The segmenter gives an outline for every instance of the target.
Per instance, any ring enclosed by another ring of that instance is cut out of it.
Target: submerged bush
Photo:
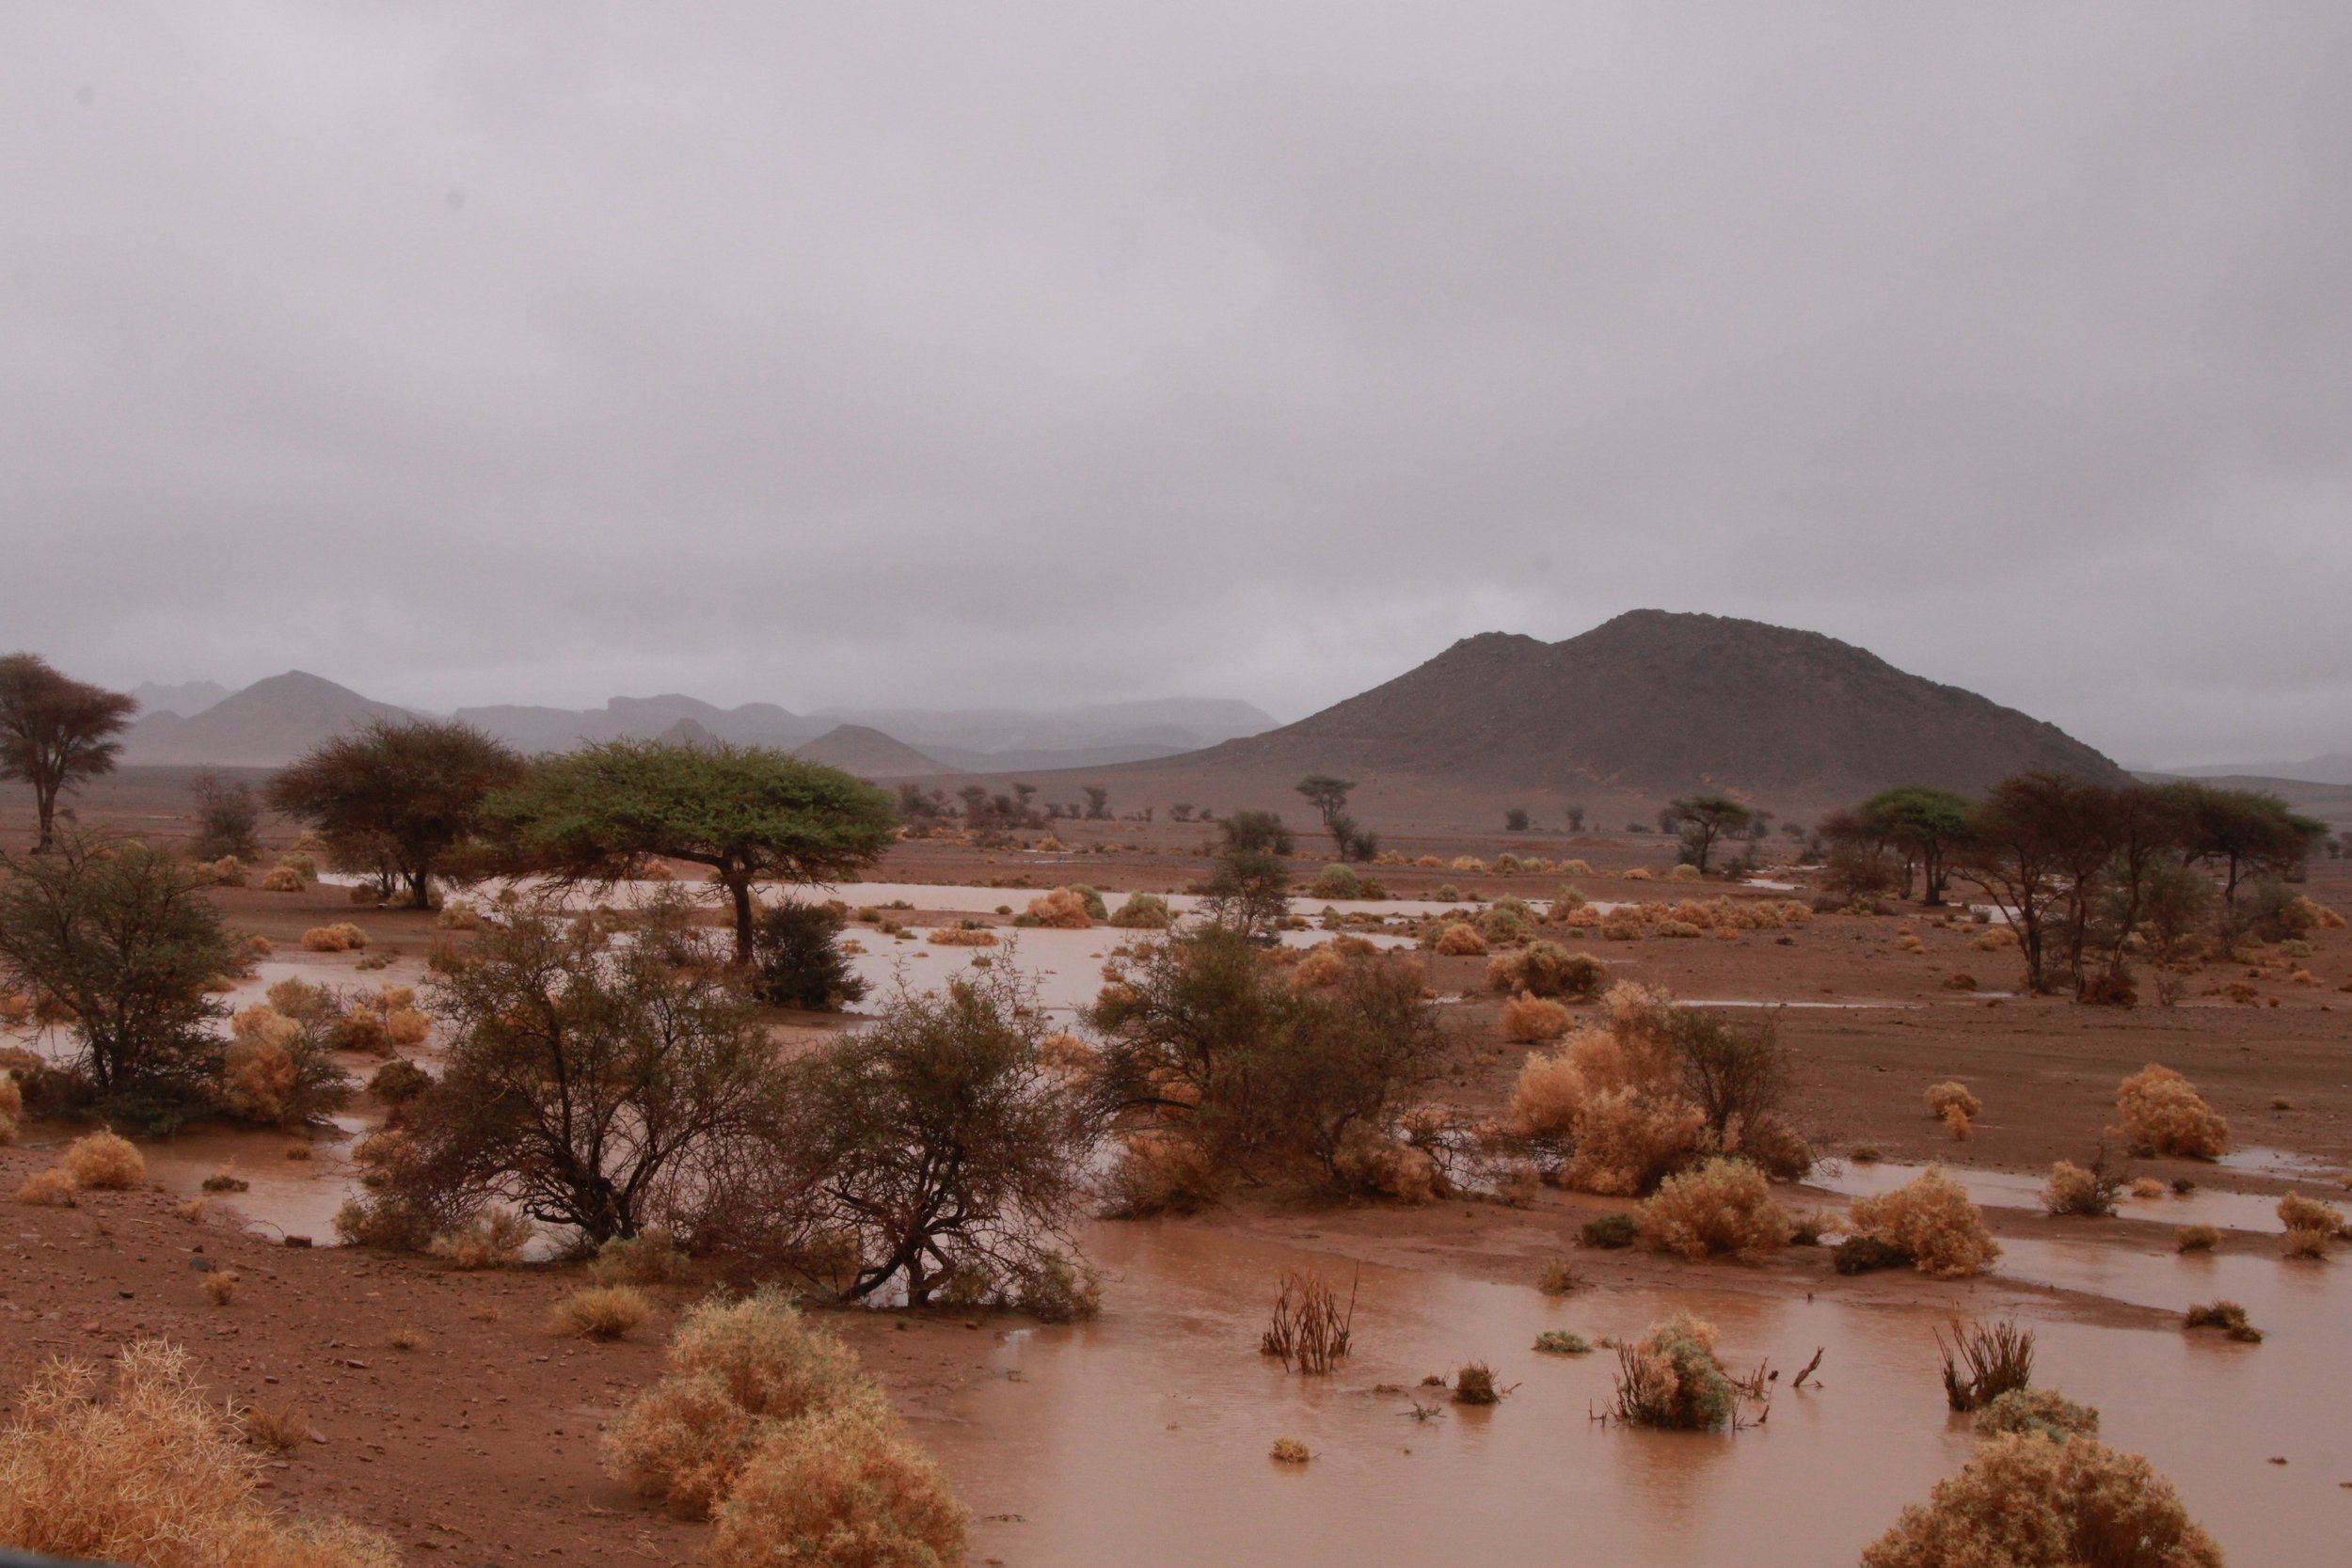
[[[1126,1135],[1104,1184],[1104,1216],[1114,1219],[1141,1219],[1164,1213],[1190,1214],[1216,1204],[1223,1183],[1214,1159],[1194,1139],[1176,1133],[1148,1132]]]
[[[2112,1216],[2115,1212],[2117,1192],[2122,1188],[2122,1179],[2106,1171],[2103,1160],[2087,1168],[2063,1160],[2055,1162],[2041,1198],[2049,1214],[2097,1217]]]
[[[1172,916],[1166,899],[1156,895],[1139,892],[1130,895],[1117,911],[1111,913],[1107,923],[1114,927],[1135,929],[1168,929],[1172,923]]]
[[[1619,1347],[1620,1368],[1614,1410],[1618,1418],[1632,1424],[1678,1430],[1711,1430],[1730,1424],[1737,1411],[1738,1393],[1715,1355],[1716,1327],[1687,1313],[1678,1313],[1653,1328],[1638,1344]]]
[[[1548,1330],[1539,1334],[1533,1347],[1534,1351],[1545,1354],[1577,1355],[1589,1354],[1594,1347],[1582,1338],[1571,1332],[1556,1330]]]
[[[2244,1307],[2235,1302],[2217,1300],[2213,1303],[2189,1307],[2184,1317],[2184,1326],[2187,1329],[2215,1328],[2223,1331],[2228,1338],[2240,1342],[2261,1343],[2263,1334],[2250,1324]]]
[[[98,1402],[99,1373],[87,1363],[56,1361],[33,1379],[0,1435],[0,1542],[27,1550],[81,1560],[103,1560],[154,1568],[394,1568],[400,1557],[390,1541],[346,1525],[287,1520],[260,1499],[261,1462],[219,1407],[199,1389],[185,1352],[162,1341],[145,1339],[123,1348],[108,1401]]]
[[[2152,1063],[2120,1085],[2116,1101],[2123,1131],[2134,1146],[2154,1154],[2214,1160],[2228,1149],[2228,1121],[2213,1110],[2181,1073]]]
[[[1937,1484],[1928,1504],[1907,1507],[1893,1530],[1864,1551],[1861,1568],[1967,1568],[1978,1564],[2037,1568],[2223,1568],[2220,1549],[2189,1517],[2171,1486],[2139,1456],[2119,1452],[2087,1436],[2060,1443],[2037,1434],[2001,1433],[1985,1440],[1960,1474]]]
[[[1986,1227],[1979,1209],[1969,1199],[1965,1187],[1938,1166],[1931,1166],[1911,1181],[1885,1194],[1857,1198],[1850,1205],[1851,1234],[1893,1249],[1910,1259],[1921,1273],[1941,1278],[1959,1278],[1979,1273],[2001,1255]]]
[[[1788,1212],[1772,1198],[1766,1175],[1746,1160],[1718,1157],[1690,1171],[1668,1177],[1638,1211],[1636,1224],[1643,1244],[1692,1259],[1728,1254],[1746,1259],[1757,1259],[1787,1244],[1792,1229]]]
[[[2001,1393],[1982,1408],[1974,1418],[1974,1432],[1981,1437],[2004,1433],[2032,1433],[2060,1441],[2070,1437],[2096,1435],[2100,1416],[2095,1408],[2074,1402],[2054,1390],[2025,1388]]]

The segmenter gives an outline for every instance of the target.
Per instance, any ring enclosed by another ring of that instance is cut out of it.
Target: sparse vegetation
[[[615,1340],[645,1322],[651,1312],[651,1304],[642,1292],[630,1286],[603,1286],[581,1289],[560,1299],[549,1311],[549,1331],[560,1336],[596,1340]]]
[[[1851,1204],[1848,1223],[1852,1238],[1873,1243],[1912,1263],[1919,1272],[1940,1278],[1964,1277],[1980,1272],[2000,1256],[2000,1250],[1985,1227],[1980,1210],[1969,1199],[1965,1187],[1938,1166],[1931,1166],[1906,1184],[1881,1195],[1859,1197]],[[1846,1245],[1840,1245],[1839,1272],[1861,1272],[1846,1268]]]
[[[1556,1354],[1580,1355],[1591,1353],[1593,1346],[1581,1337],[1571,1332],[1556,1330],[1548,1330],[1539,1334],[1533,1347],[1538,1353]]]
[[[1262,1336],[1261,1354],[1279,1358],[1285,1368],[1309,1375],[1328,1374],[1352,1349],[1352,1320],[1356,1298],[1354,1285],[1343,1307],[1328,1285],[1311,1271],[1285,1273],[1268,1327]]]
[[[1506,1391],[1499,1386],[1491,1368],[1482,1361],[1471,1361],[1458,1368],[1452,1386],[1453,1402],[1474,1406],[1489,1406],[1499,1403]]]
[[[2245,1308],[2237,1303],[2217,1299],[2213,1303],[2191,1306],[2184,1315],[2184,1327],[2192,1330],[2206,1328],[2217,1329],[2233,1341],[2249,1343],[2262,1343],[2263,1334],[2249,1323]]]

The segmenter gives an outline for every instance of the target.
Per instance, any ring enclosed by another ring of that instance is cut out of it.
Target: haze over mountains
[[[1439,802],[1483,812],[1487,802],[1617,808],[1698,789],[1724,792],[1783,814],[1845,804],[1892,784],[1931,784],[1977,794],[2008,774],[2039,768],[2113,782],[2126,775],[2108,758],[2047,723],[1968,691],[1901,672],[1867,651],[1821,635],[1738,619],[1643,610],[1554,644],[1508,632],[1471,636],[1396,678],[1284,727],[1244,702],[1175,698],[1036,714],[1014,709],[797,713],[768,703],[723,708],[683,694],[618,699],[590,711],[514,705],[459,708],[456,716],[534,753],[622,736],[766,745],[801,752],[871,778],[1030,775],[1055,799],[1081,782],[1103,782],[1131,806],[1189,799],[1207,805],[1282,804],[1296,778],[1314,770],[1358,779],[1367,809]],[[262,681],[192,715],[162,711],[144,716],[127,736],[126,761],[276,766],[351,725],[406,711],[295,671]]]
[[[1171,755],[1273,726],[1274,719],[1247,703],[1216,699],[1159,699],[1037,713],[1015,709],[945,711],[899,709],[873,716],[837,709],[804,715],[764,702],[725,708],[690,696],[668,694],[645,698],[615,697],[596,710],[499,705],[461,708],[453,715],[528,752],[567,750],[585,741],[628,737],[717,740],[798,751],[870,776],[991,769],[1052,769]],[[327,738],[373,720],[411,713],[309,673],[294,670],[230,693],[210,682],[138,688],[143,712],[125,736],[124,760],[130,763],[268,767],[283,765]]]

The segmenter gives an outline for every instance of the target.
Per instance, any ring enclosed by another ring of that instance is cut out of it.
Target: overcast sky
[[[1488,628],[1565,638],[1634,606],[1717,611],[1821,630],[2052,720],[2125,760],[2283,759],[2352,744],[2352,5],[1035,6],[5,4],[0,8],[0,638],[96,680],[251,679],[298,665],[389,700],[437,707],[683,689],[723,703],[1062,703],[1177,693],[1240,696],[1294,718]]]

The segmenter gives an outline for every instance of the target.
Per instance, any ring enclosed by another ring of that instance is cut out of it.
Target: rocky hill
[[[192,764],[268,767],[283,765],[329,738],[376,719],[408,717],[408,710],[373,700],[328,680],[297,670],[259,681],[190,716],[162,708],[142,717],[124,734],[124,761],[135,764]]]

